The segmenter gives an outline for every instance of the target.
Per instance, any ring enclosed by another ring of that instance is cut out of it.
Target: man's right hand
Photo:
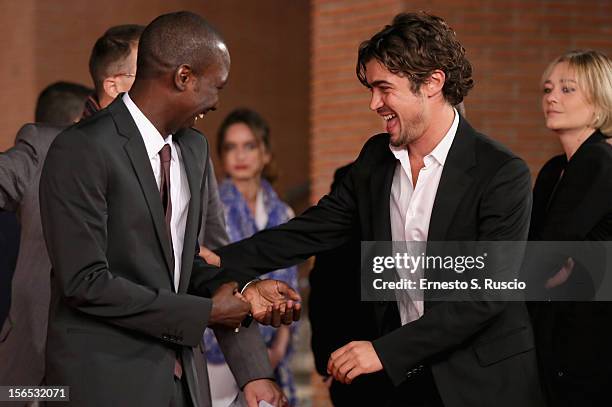
[[[242,296],[238,292],[238,286],[236,282],[230,282],[223,285],[217,289],[213,295],[212,300],[213,304],[209,319],[208,325],[212,327],[217,326],[222,326],[230,328],[238,328],[243,320],[250,311],[250,303]]]

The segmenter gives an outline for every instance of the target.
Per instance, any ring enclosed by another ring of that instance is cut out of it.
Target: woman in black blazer
[[[612,146],[607,138],[612,136],[612,61],[600,52],[588,50],[578,50],[562,55],[550,64],[542,78],[542,106],[547,127],[559,137],[564,153],[549,160],[540,171],[536,180],[530,233],[530,240],[553,241],[612,241]],[[612,303],[592,301],[598,281],[605,269],[604,262],[599,262],[597,267],[585,267],[579,259],[563,258],[560,265],[541,280],[549,294],[564,289],[566,294],[578,287],[588,287],[580,296],[587,301],[554,301],[535,304],[531,307],[542,381],[550,406],[597,406],[610,397],[609,392],[612,385]]]

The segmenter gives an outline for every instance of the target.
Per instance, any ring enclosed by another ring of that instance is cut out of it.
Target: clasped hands
[[[301,312],[300,295],[284,282],[276,280],[261,280],[248,285],[242,294],[238,291],[238,286],[236,282],[225,283],[214,292],[212,299],[213,304],[209,320],[209,326],[223,326],[231,328],[238,328],[249,313],[261,324],[278,327],[282,324],[288,325],[295,321],[299,320]]]
[[[213,304],[209,321],[209,326],[220,325],[232,328],[238,328],[246,316],[250,313],[260,324],[278,327],[282,324],[288,325],[295,321],[299,320],[301,312],[301,298],[297,292],[284,282],[276,280],[261,280],[249,284],[241,295],[236,282],[223,284],[212,296]],[[220,257],[205,247],[200,245],[200,255],[210,264],[220,267]]]

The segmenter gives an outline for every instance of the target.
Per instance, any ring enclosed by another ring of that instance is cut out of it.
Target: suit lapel
[[[372,226],[373,240],[378,241],[392,241],[390,210],[390,197],[393,178],[396,165],[396,160],[388,148],[386,150],[380,161],[374,164],[373,168],[377,168],[370,178],[370,195],[372,211]],[[385,324],[385,315],[389,305],[397,307],[394,302],[381,301],[373,304],[373,308],[380,334]]]
[[[130,160],[135,173],[138,179],[154,223],[155,231],[165,259],[170,279],[172,281],[173,270],[172,265],[172,256],[170,243],[165,230],[164,213],[159,191],[151,166],[150,160],[147,154],[143,139],[129,111],[123,102],[120,94],[108,108],[117,126],[118,132],[128,140],[124,148]]]
[[[390,151],[387,151],[380,163],[374,165],[376,170],[370,179],[370,195],[372,210],[372,224],[373,240],[380,241],[392,241],[390,211],[390,198],[392,182],[396,164],[396,160]]]
[[[197,133],[193,134],[191,130],[186,130],[177,134],[175,139],[179,146],[181,151],[182,159],[186,174],[191,197],[189,201],[187,221],[186,221],[181,268],[181,274],[179,286],[179,292],[186,292],[190,278],[200,224],[198,221],[201,204],[201,186],[203,179],[203,175],[205,164],[204,157],[207,155],[194,150],[194,143],[188,141],[192,137],[203,137]]]
[[[428,241],[444,241],[458,206],[462,200],[464,195],[472,182],[472,176],[469,170],[476,165],[474,146],[475,142],[475,132],[462,116],[460,119],[458,128],[444,165],[433,206],[430,221],[428,235]]]

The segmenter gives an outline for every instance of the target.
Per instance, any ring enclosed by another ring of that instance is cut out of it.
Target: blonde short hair
[[[595,115],[593,119],[592,127],[598,129],[608,137],[612,137],[612,60],[600,51],[579,49],[568,52],[560,56],[550,63],[544,72],[542,79],[543,83],[557,64],[563,62],[567,62],[569,66],[576,74],[578,84],[585,93],[588,101],[594,105],[595,109]]]

